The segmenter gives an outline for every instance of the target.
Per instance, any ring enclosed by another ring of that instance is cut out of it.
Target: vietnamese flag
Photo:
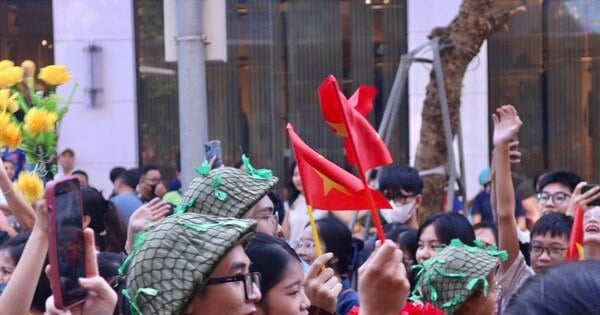
[[[315,208],[325,210],[359,210],[371,208],[372,204],[368,196],[368,191],[370,191],[374,201],[375,206],[379,209],[387,209],[391,208],[387,199],[378,192],[370,188],[366,188],[362,181],[358,178],[316,152],[302,141],[299,136],[295,133],[291,124],[287,124],[287,128],[298,167],[307,204]]]
[[[571,234],[569,240],[569,246],[567,251],[566,258],[569,261],[576,261],[584,259],[583,246],[583,233],[584,235],[583,222],[584,212],[578,205],[575,211],[575,215],[572,229]]]
[[[360,172],[365,172],[370,169],[380,166],[387,165],[392,163],[392,159],[388,149],[380,137],[365,117],[372,110],[372,101],[376,94],[375,88],[366,86],[361,86],[349,100],[342,94],[334,76],[329,75],[322,83],[318,89],[319,96],[323,118],[334,132],[338,135],[344,138],[344,144],[348,162],[353,165],[357,166]],[[358,159],[356,154],[360,154]]]

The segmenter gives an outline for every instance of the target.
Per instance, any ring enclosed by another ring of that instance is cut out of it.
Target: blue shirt
[[[337,299],[336,312],[340,315],[345,315],[351,310],[353,306],[359,306],[359,301],[357,293],[351,288],[349,280],[346,278],[342,278],[342,290]]]

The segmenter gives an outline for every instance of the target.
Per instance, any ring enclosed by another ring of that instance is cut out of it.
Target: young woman
[[[82,186],[83,203],[84,219],[83,217],[84,228],[89,227],[93,229],[96,240],[95,243],[98,247],[99,251],[124,252],[124,247],[127,236],[123,222],[115,207],[109,201],[105,200],[101,193],[94,188],[87,186]]]
[[[316,221],[317,229],[323,252],[329,252],[333,254],[333,258],[330,262],[329,266],[334,270],[335,276],[341,280],[342,286],[342,290],[337,299],[337,303],[336,312],[341,315],[346,315],[349,310],[354,306],[359,306],[358,296],[355,291],[351,288],[348,278],[351,273],[358,268],[359,258],[359,253],[363,248],[363,242],[359,240],[353,240],[350,230],[339,220],[333,217],[327,217]],[[309,264],[312,264],[317,257],[317,255],[312,234],[311,228],[308,224],[302,233],[299,241],[296,247],[296,251],[300,257]]]
[[[257,304],[257,315],[282,314],[297,315],[304,314],[309,314],[308,310],[311,304],[304,292],[304,277],[300,260],[294,251],[284,240],[267,235],[263,233],[257,233],[246,248],[246,253],[251,260],[250,272],[257,272],[261,273],[260,287],[262,298]]]
[[[475,235],[472,226],[464,216],[455,212],[450,212],[433,215],[422,221],[418,230],[418,247],[416,253],[416,261],[420,264],[436,255],[436,249],[444,245],[448,245],[452,239],[457,239],[470,246],[474,246]]]

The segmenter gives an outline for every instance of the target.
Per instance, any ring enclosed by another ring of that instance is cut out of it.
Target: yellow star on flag
[[[325,175],[313,168],[314,171],[322,178],[323,182],[323,187],[324,193],[323,191],[324,196],[327,196],[332,189],[335,189],[347,195],[351,195],[350,194],[346,189],[345,187],[338,183],[334,181]]]
[[[334,129],[336,134],[342,137],[347,137],[347,132],[344,124],[342,123],[334,123],[327,121],[327,124],[333,129]]]

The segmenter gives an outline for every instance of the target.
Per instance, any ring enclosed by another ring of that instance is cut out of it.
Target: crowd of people
[[[165,185],[158,167],[146,165],[136,169],[115,168],[109,173],[115,188],[108,200],[88,183],[85,173],[74,168],[74,151],[68,148],[58,153],[60,168],[57,178],[77,175],[82,185],[86,277],[78,281],[87,294],[86,301],[64,310],[56,307],[47,275],[52,269],[46,258],[49,244],[46,201],[41,199],[31,206],[13,189],[12,182],[22,167],[17,159],[5,158],[4,167],[0,167],[0,209],[0,314],[219,314],[345,314],[378,315],[415,314],[600,314],[600,206],[589,205],[600,196],[600,186],[582,192],[585,182],[575,174],[564,171],[547,171],[534,181],[538,216],[527,223],[512,181],[511,164],[521,159],[514,140],[522,125],[514,106],[507,105],[499,108],[492,117],[494,125],[491,168],[480,176],[482,192],[473,203],[473,215],[441,211],[418,222],[417,217],[422,198],[423,183],[417,170],[408,166],[393,165],[383,169],[377,187],[390,203],[390,210],[380,210],[386,238],[383,243],[372,236],[363,240],[356,238],[350,225],[352,212],[315,210],[316,234],[312,231],[297,165],[292,165],[293,175],[284,201],[273,191],[278,179],[269,169],[256,169],[245,156],[236,165],[213,168],[208,162],[197,169],[198,175],[184,192],[177,181]],[[582,261],[566,262],[576,208],[583,212]],[[315,237],[319,238],[323,254],[318,255]]]

